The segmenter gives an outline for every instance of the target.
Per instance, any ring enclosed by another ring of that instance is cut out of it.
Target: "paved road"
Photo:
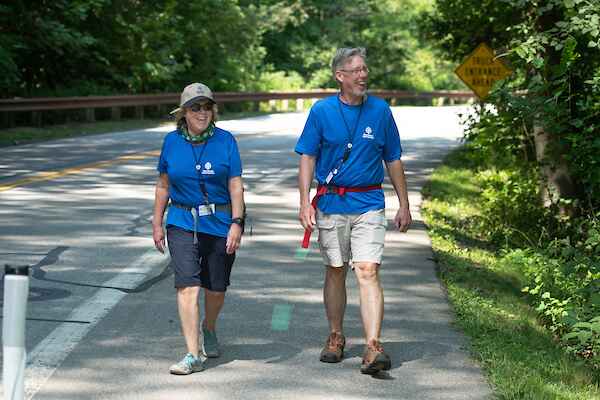
[[[296,219],[298,199],[295,187],[298,157],[291,150],[307,116],[303,114],[282,114],[218,123],[237,134],[243,159],[247,198],[254,234],[245,237],[238,255],[218,332],[224,351],[222,358],[209,360],[204,372],[185,377],[169,376],[167,367],[185,352],[180,334],[168,258],[152,250],[150,220],[152,208],[156,157],[165,129],[98,135],[2,149],[0,168],[0,253],[2,263],[33,265],[27,327],[28,365],[26,379],[28,398],[43,399],[357,399],[485,399],[491,394],[478,366],[467,355],[465,338],[452,327],[452,314],[435,274],[429,240],[419,213],[420,190],[426,178],[450,148],[457,145],[460,132],[456,114],[466,110],[459,107],[436,108],[398,108],[393,111],[401,131],[414,223],[407,235],[388,230],[382,275],[387,303],[383,331],[384,344],[394,363],[391,372],[376,379],[358,373],[363,345],[355,277],[348,275],[349,299],[346,318],[347,357],[341,364],[331,365],[318,362],[318,354],[328,331],[321,300],[322,268],[315,242],[306,260],[294,257],[303,234]],[[397,205],[390,184],[386,183],[387,218],[392,219]]]

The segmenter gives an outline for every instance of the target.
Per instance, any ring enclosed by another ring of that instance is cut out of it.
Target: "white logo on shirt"
[[[205,169],[202,172],[202,174],[213,175],[215,174],[214,170],[210,169],[212,168],[212,164],[210,162],[206,162],[204,166]]]
[[[367,126],[365,129],[364,133],[363,133],[362,137],[368,139],[374,139],[374,136],[373,131],[371,127]]]

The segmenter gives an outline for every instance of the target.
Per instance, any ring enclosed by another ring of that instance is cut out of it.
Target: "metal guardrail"
[[[30,98],[0,99],[0,112],[32,111],[118,107],[141,106],[149,106],[167,104],[177,105],[179,101],[179,93],[168,93],[164,94],[105,96]],[[220,103],[251,102],[285,99],[292,100],[299,99],[324,98],[337,92],[333,90],[321,90],[317,91],[287,92],[215,92],[216,101]],[[373,90],[368,93],[387,99],[429,99],[438,98],[461,99],[469,99],[475,96],[470,92],[444,91],[422,92],[383,90]]]
[[[104,96],[66,97],[27,98],[0,99],[0,110],[6,125],[10,126],[14,125],[14,113],[25,112],[31,112],[31,120],[34,125],[41,125],[41,111],[85,109],[86,113],[86,121],[95,121],[94,110],[98,108],[110,108],[112,118],[119,119],[122,107],[136,107],[136,117],[144,118],[144,106],[161,106],[170,105],[175,106],[179,103],[180,93],[166,93],[159,94]],[[301,110],[303,106],[303,99],[317,99],[329,96],[336,93],[336,90],[316,90],[312,91],[282,92],[214,92],[215,99],[218,103],[263,102],[271,102],[271,109],[275,108],[273,101],[282,100],[285,104],[284,108],[287,109],[287,100],[296,100],[296,109]],[[393,105],[397,99],[434,99],[467,100],[475,98],[472,92],[458,91],[441,91],[423,92],[388,90],[373,90],[368,93],[390,100]]]

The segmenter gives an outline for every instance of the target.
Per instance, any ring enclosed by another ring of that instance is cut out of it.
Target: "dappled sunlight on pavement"
[[[339,364],[324,364],[317,359],[328,332],[322,300],[323,266],[314,234],[306,257],[296,254],[304,232],[298,221],[297,167],[299,159],[292,149],[304,121],[305,114],[279,114],[273,117],[239,124],[241,154],[244,162],[245,193],[253,235],[247,231],[237,255],[223,312],[216,328],[223,353],[220,358],[207,360],[207,370],[185,377],[169,375],[168,367],[185,353],[177,311],[172,275],[167,274],[141,290],[129,293],[80,340],[66,350],[65,358],[38,391],[34,399],[247,399],[251,400],[392,399],[483,399],[491,394],[478,366],[469,358],[464,337],[451,327],[453,316],[436,275],[429,239],[419,213],[420,191],[429,174],[449,149],[459,144],[456,135],[445,132],[443,125],[455,117],[425,118],[422,125],[443,124],[422,132],[407,133],[403,143],[413,222],[408,234],[394,231],[393,220],[398,203],[388,179],[385,183],[388,227],[385,253],[380,272],[386,300],[382,342],[392,359],[392,370],[374,378],[359,373],[364,342],[356,280],[352,271],[347,275],[348,303],[344,327],[347,339],[346,358]],[[103,284],[152,248],[150,220],[152,207],[156,159],[146,158],[7,191],[0,195],[1,209],[0,216],[9,228],[1,236],[6,260],[35,263],[49,278],[72,282],[68,284],[31,279],[34,287],[54,291],[55,297],[49,296],[31,308],[31,316],[44,315],[58,322],[29,321],[28,349],[36,346],[77,306],[95,293],[98,288],[79,286],[72,283]],[[275,330],[276,310],[287,310],[285,322]],[[157,264],[147,278],[163,274],[163,266]],[[402,109],[397,124],[409,127]],[[254,123],[264,131],[252,133]],[[418,110],[416,121],[426,114]],[[115,148],[106,154],[121,154]],[[128,143],[138,141],[133,134]],[[274,136],[271,129],[282,130]]]

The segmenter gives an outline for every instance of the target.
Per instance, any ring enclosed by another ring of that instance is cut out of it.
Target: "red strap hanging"
[[[325,185],[319,184],[317,188],[317,192],[311,201],[311,205],[316,211],[318,202],[321,196],[328,193],[333,193],[342,196],[349,192],[364,192],[381,189],[381,184],[358,187],[344,187],[329,185]],[[309,229],[305,229],[304,235],[302,243],[302,248],[308,248],[312,231]]]

